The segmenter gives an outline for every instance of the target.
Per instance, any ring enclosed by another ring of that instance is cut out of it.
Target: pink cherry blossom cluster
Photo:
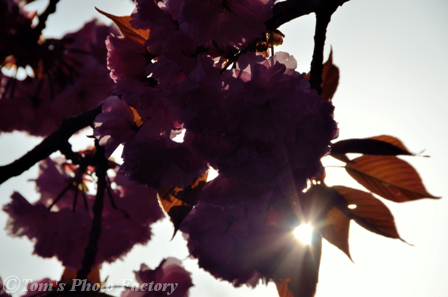
[[[81,269],[81,263],[88,240],[93,218],[92,209],[95,196],[88,192],[93,180],[92,173],[96,169],[92,166],[77,166],[60,157],[55,159],[46,159],[39,164],[39,177],[35,180],[37,193],[41,194],[39,200],[32,204],[27,201],[22,195],[16,192],[12,196],[12,201],[2,208],[10,217],[6,228],[11,236],[25,236],[34,242],[34,253],[45,258],[57,257],[65,267],[75,270]],[[104,206],[102,213],[102,230],[98,245],[98,251],[95,261],[95,265],[99,265],[104,262],[112,262],[128,253],[135,244],[145,244],[151,239],[151,224],[164,217],[157,201],[156,191],[148,188],[142,188],[114,170],[110,169],[111,176],[106,190]]]
[[[1,0],[0,5],[0,37],[2,41],[0,45],[0,132],[10,132],[15,130],[24,131],[37,136],[47,136],[60,126],[63,119],[84,112],[101,104],[113,91],[113,82],[109,77],[109,73],[106,66],[106,49],[104,43],[105,38],[111,33],[117,34],[117,30],[94,21],[86,23],[79,31],[67,34],[59,39],[46,39],[41,37],[40,33],[35,32],[35,27],[31,22],[36,18],[36,13],[26,11],[23,6],[26,1],[10,0]],[[22,70],[29,68],[26,77],[17,77],[18,68]],[[1,72],[2,68],[8,68],[16,71],[11,76]]]
[[[217,278],[231,282],[235,287],[244,284],[254,287],[262,280],[279,282],[287,278],[310,258],[303,244],[293,239],[292,230],[305,219],[308,200],[302,192],[309,181],[322,173],[321,158],[328,153],[330,141],[338,134],[331,101],[325,100],[311,87],[304,73],[298,73],[295,57],[283,52],[268,56],[269,32],[265,24],[272,16],[274,0],[135,0],[136,7],[122,36],[107,27],[90,22],[79,31],[65,36],[60,40],[48,40],[35,45],[46,53],[28,60],[17,54],[19,47],[8,43],[2,53],[10,51],[15,54],[4,61],[18,67],[30,64],[36,76],[20,81],[1,74],[0,107],[5,116],[0,117],[1,131],[23,130],[35,135],[48,135],[65,118],[96,106],[106,98],[94,124],[94,135],[108,157],[123,144],[123,165],[109,164],[99,241],[94,266],[121,258],[136,244],[144,244],[151,239],[150,225],[163,217],[156,194],[182,188],[185,196],[197,195],[186,202],[192,210],[175,223],[186,239],[191,256],[197,258],[199,265]],[[41,161],[36,185],[40,199],[32,204],[17,192],[12,195],[12,201],[2,208],[10,217],[6,228],[11,236],[26,236],[35,243],[34,253],[43,257],[57,257],[68,270],[80,271],[93,228],[95,195],[90,191],[95,183],[94,173],[96,169],[92,149],[81,152],[83,162],[76,164],[62,157]],[[143,266],[136,279],[142,283],[158,280],[170,281],[175,274],[182,285],[176,294],[185,297],[192,284],[190,278],[176,260],[167,259],[155,271]],[[194,184],[213,167],[219,175],[197,191]],[[32,16],[25,16],[25,10],[19,10],[24,32],[30,28]],[[15,1],[3,2],[10,10],[20,5]],[[128,290],[124,295],[133,296],[134,292]]]
[[[149,297],[153,297],[167,295],[174,297],[185,297],[189,296],[188,291],[193,285],[190,275],[183,267],[181,261],[172,257],[165,259],[164,258],[156,269],[151,269],[145,264],[141,264],[140,270],[135,272],[135,277],[139,285],[140,286],[130,286],[132,287],[121,294],[121,297],[138,297],[142,296]],[[165,287],[158,286],[163,284]],[[168,289],[167,285],[171,285]]]
[[[28,12],[24,6],[35,0],[0,0],[0,133],[18,130],[48,138],[18,160],[0,167],[0,184],[39,163],[39,177],[34,181],[39,198],[33,204],[16,191],[3,209],[9,216],[6,230],[12,237],[26,237],[34,243],[34,254],[47,258],[55,257],[66,267],[60,281],[44,279],[33,284],[26,296],[56,295],[39,289],[81,280],[102,289],[99,271],[102,263],[121,259],[137,244],[145,244],[152,238],[151,225],[167,215],[174,224],[174,237],[179,230],[186,241],[190,256],[198,260],[198,265],[219,280],[224,280],[236,287],[274,281],[281,297],[312,297],[316,291],[323,237],[350,257],[348,241],[350,219],[368,230],[387,237],[400,238],[390,211],[370,193],[341,186],[327,187],[324,182],[325,172],[320,159],[328,154],[345,163],[345,170],[369,191],[395,202],[437,197],[427,193],[416,171],[396,155],[413,155],[397,138],[385,135],[362,139],[352,139],[331,143],[338,135],[331,98],[337,87],[340,71],[332,63],[332,53],[324,65],[323,56],[327,27],[335,10],[348,0],[327,1],[265,0],[134,0],[135,8],[130,16],[117,17],[97,10],[114,21],[121,32],[93,21],[59,39],[46,39],[42,35],[48,17],[56,11],[57,0],[50,0],[44,13]],[[135,274],[139,289],[125,288],[121,297],[169,295],[187,297],[193,284],[190,275],[176,258],[166,258],[153,270],[143,264]],[[274,52],[274,45],[281,44],[284,36],[277,28],[285,22],[313,12],[317,16],[310,75],[300,73],[295,58],[284,52]],[[74,153],[68,140],[73,134],[89,125],[93,127],[94,147]],[[295,231],[309,225],[310,245],[295,238]],[[122,145],[122,165],[108,159]],[[0,277],[0,297],[9,295]],[[27,69],[23,81],[13,69]],[[363,155],[351,160],[346,156],[352,152]],[[212,169],[218,173],[214,179],[206,180]],[[64,157],[48,158],[58,150]],[[398,191],[391,193],[389,183]]]
[[[0,297],[9,297],[9,295],[7,294],[5,289],[4,286],[2,278],[0,276]]]
[[[193,285],[190,273],[184,269],[181,261],[172,257],[162,260],[158,267],[154,269],[150,269],[146,264],[142,264],[140,270],[134,272],[137,283],[122,282],[129,285],[121,288],[121,297],[139,297],[143,296],[148,297],[166,296],[179,297],[189,297],[189,290]],[[28,285],[22,290],[27,292],[21,297],[64,295],[71,295],[77,289],[86,295],[98,295],[99,290],[111,291],[115,286],[111,287],[110,284],[96,283],[99,280],[92,279],[93,285],[79,279],[71,279],[65,271],[61,281],[52,280],[48,278],[26,284]],[[5,291],[0,277],[0,297],[11,297]],[[111,296],[104,293],[100,295]]]
[[[187,239],[191,255],[199,260],[199,265],[216,277],[231,282],[236,286],[243,284],[255,286],[261,278],[287,278],[282,274],[304,251],[303,246],[292,239],[291,230],[305,218],[293,212],[295,202],[309,180],[322,173],[321,158],[328,152],[330,141],[336,137],[338,131],[333,116],[334,107],[330,101],[322,99],[310,85],[304,74],[296,71],[297,61],[287,53],[279,52],[267,58],[253,46],[265,39],[266,29],[265,22],[270,18],[273,1],[263,0],[198,0],[175,1],[137,0],[131,23],[134,30],[149,30],[149,37],[144,42],[125,36],[107,38],[108,66],[115,84],[115,94],[106,99],[102,112],[95,120],[95,135],[105,147],[108,157],[120,144],[124,145],[121,172],[132,180],[153,189],[186,188],[212,167],[219,172],[218,177],[206,184],[199,196],[197,205],[184,220],[181,229]],[[183,141],[179,142],[172,138],[184,131]]]

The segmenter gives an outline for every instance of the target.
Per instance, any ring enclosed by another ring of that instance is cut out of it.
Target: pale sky
[[[344,4],[334,15],[327,34],[326,55],[332,45],[334,53],[334,62],[340,69],[341,77],[339,87],[333,100],[336,107],[335,117],[340,129],[340,139],[359,138],[387,134],[399,137],[412,152],[423,152],[431,158],[413,157],[406,158],[419,172],[428,191],[435,196],[443,196],[441,200],[423,200],[401,204],[385,201],[393,212],[400,236],[412,245],[379,236],[363,229],[355,223],[351,223],[350,248],[354,264],[334,246],[324,243],[317,297],[339,296],[350,297],[448,297],[448,237],[448,194],[446,169],[448,165],[447,148],[448,105],[446,97],[448,58],[448,2],[440,0],[423,1],[411,0],[353,0]],[[122,284],[123,279],[134,279],[133,273],[143,262],[155,269],[163,257],[174,256],[184,261],[188,255],[185,242],[179,234],[171,243],[172,225],[166,219],[153,227],[153,240],[146,246],[137,246],[124,259],[103,267],[102,278],[109,277],[108,283]],[[4,279],[12,275],[37,280],[47,277],[59,279],[63,267],[54,259],[43,259],[32,255],[32,243],[26,239],[10,238],[1,230],[0,235],[0,275]],[[58,13],[51,18],[45,33],[49,36],[59,36],[64,32],[76,30],[87,20],[94,16],[100,17],[93,7],[118,15],[130,14],[133,7],[129,0],[62,0],[58,7]],[[264,296],[277,296],[275,286],[259,285],[255,291],[245,287],[234,289],[230,284],[216,280],[206,272],[197,268],[196,260],[186,259],[183,264],[191,272],[195,286],[190,292],[191,297]],[[291,22],[279,29],[286,35],[283,46],[276,49],[290,52],[298,61],[299,71],[308,72],[313,47],[314,19],[312,15]],[[19,133],[0,135],[0,164],[7,164],[31,149],[41,140]],[[33,168],[21,176],[12,179],[0,186],[0,205],[10,202],[9,196],[15,189],[31,200],[37,199],[33,183],[26,180],[36,178],[37,168]],[[327,185],[338,184],[357,187],[335,160],[326,160],[325,164],[338,165],[327,169]],[[87,143],[81,134],[73,144],[80,150]],[[7,217],[0,211],[0,226],[5,226]],[[45,0],[37,0],[38,5],[45,4]]]

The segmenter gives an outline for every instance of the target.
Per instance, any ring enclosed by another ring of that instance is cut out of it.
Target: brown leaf
[[[158,194],[159,203],[164,211],[168,213],[171,208],[183,205],[188,205],[176,197],[180,194],[179,193],[183,191],[183,189],[175,187],[174,188],[166,189],[159,189]]]
[[[277,30],[271,30],[273,31],[268,31],[266,34],[266,40],[268,47],[276,46],[284,44],[283,43],[283,39],[285,36],[281,31]]]
[[[134,19],[130,16],[115,16],[111,14],[105,12],[95,7],[97,11],[110,19],[116,24],[123,36],[127,37],[129,39],[142,45],[144,45],[145,41],[149,38],[150,33],[149,29],[134,29],[130,23]]]
[[[413,155],[414,154],[410,152],[398,138],[392,136],[386,135],[378,135],[380,136],[376,136],[368,138],[369,139],[377,140],[385,142],[393,145],[403,150],[404,151],[408,152],[409,155]]]
[[[170,218],[174,226],[174,232],[173,237],[174,237],[182,222],[185,218],[190,212],[195,204],[197,203],[199,194],[206,183],[208,175],[208,171],[202,175],[202,176],[198,178],[189,186],[184,189],[178,187],[174,187],[169,189],[159,189],[158,193],[158,197],[159,203],[164,211]]]
[[[287,279],[281,280],[281,283],[277,285],[277,289],[279,294],[279,297],[294,297],[294,295],[289,289],[288,285],[292,279],[288,278]]]
[[[330,156],[331,156],[336,159],[345,163],[351,162],[351,160],[345,155],[347,154],[340,154],[338,153],[330,152]]]
[[[365,155],[353,160],[345,166],[347,172],[357,181],[369,190],[389,200],[397,202],[404,202],[424,198],[438,198],[428,193],[425,188],[419,175],[415,169],[405,161],[392,156],[377,156]]]
[[[300,194],[300,202],[302,211],[305,221],[310,222],[316,227],[318,228],[322,227],[320,222],[326,221],[328,211],[333,208],[334,204],[333,197],[333,191],[325,185],[313,185],[305,192],[307,193]]]
[[[128,106],[131,110],[133,114],[133,118],[134,122],[135,123],[137,127],[141,127],[142,126],[144,122],[136,109],[131,106]]]
[[[322,77],[323,82],[322,85],[322,92],[321,97],[325,100],[329,100],[333,97],[335,92],[336,92],[339,80],[339,69],[333,63],[332,55],[333,55],[332,48],[328,59],[324,64],[323,66]]]
[[[323,64],[322,75],[322,83],[321,85],[322,89],[321,98],[324,100],[329,100],[333,97],[338,85],[339,79],[339,69],[333,63],[333,56],[332,58],[333,53],[331,48],[329,57],[327,61]],[[310,73],[308,73],[305,77],[308,81],[310,77]]]
[[[385,204],[371,194],[366,192],[342,186],[333,186],[334,189],[346,200],[348,205],[357,206],[354,208],[348,210],[353,214],[352,218],[360,225],[370,231],[387,237],[401,239],[396,228],[394,218],[392,214]]]
[[[65,267],[60,281],[63,283],[67,283],[72,284],[73,282],[77,277],[77,273],[78,271],[71,268]],[[90,273],[87,276],[87,281],[93,284],[101,284],[100,275],[100,268],[101,267],[97,266],[96,267],[92,269]]]
[[[322,243],[322,238],[319,233],[314,233],[312,242],[310,246],[306,246],[296,243],[293,237],[288,246],[284,246],[282,250],[284,252],[277,258],[279,265],[274,268],[270,267],[273,271],[271,277],[277,285],[280,297],[311,297],[315,296],[318,279],[319,268],[320,264]]]
[[[336,158],[341,160],[340,155],[350,153],[357,153],[373,155],[413,155],[406,150],[392,144],[388,142],[380,140],[367,138],[368,139],[350,139],[342,140],[332,144],[331,149],[330,155]]]
[[[350,218],[348,217],[336,207],[332,207],[327,213],[327,218],[326,222],[324,226],[321,230],[321,235],[330,243],[336,246],[342,251],[352,260],[349,250],[349,232]]]
[[[180,194],[179,193],[183,192],[183,189],[175,187],[177,188],[165,189],[160,189],[158,192],[158,197],[159,203],[164,211],[170,218],[174,226],[173,239],[182,222],[192,209],[193,205],[188,204],[175,197]]]

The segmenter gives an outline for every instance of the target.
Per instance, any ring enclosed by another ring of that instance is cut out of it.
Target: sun
[[[307,223],[305,223],[296,227],[293,232],[294,236],[305,245],[311,245],[312,239],[313,228],[311,224]]]

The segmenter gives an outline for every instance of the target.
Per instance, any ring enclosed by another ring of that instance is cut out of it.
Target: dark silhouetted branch
[[[50,1],[45,11],[38,17],[39,21],[35,28],[33,29],[35,36],[36,34],[35,38],[39,38],[39,37],[46,26],[46,22],[49,16],[55,12],[56,12],[56,5],[58,4],[59,0],[50,0]]]
[[[272,18],[265,22],[268,30],[274,30],[278,28],[282,25],[292,20],[305,15],[322,10],[327,10],[332,9],[336,10],[337,7],[342,5],[349,0],[289,0],[277,3],[273,8],[273,14]]]
[[[33,149],[17,160],[7,165],[0,166],[0,184],[1,184],[10,178],[21,174],[38,162],[50,156],[52,153],[65,148],[68,141],[71,136],[78,131],[92,124],[95,118],[102,111],[102,104],[100,106],[73,117],[64,120],[60,127]]]
[[[322,80],[323,58],[327,27],[331,19],[331,16],[334,11],[323,10],[316,12],[316,21],[314,41],[314,47],[312,60],[311,65],[310,78],[310,82],[311,88],[316,90],[320,95],[322,92],[322,87],[321,89]]]
[[[108,167],[108,161],[105,155],[105,151],[104,147],[99,145],[98,140],[95,140],[96,150],[95,159],[96,157],[96,174],[98,179],[97,186],[97,191],[95,201],[92,209],[93,213],[93,219],[89,237],[89,241],[87,246],[81,263],[82,267],[77,274],[77,279],[86,279],[88,274],[90,273],[95,263],[95,258],[98,251],[98,243],[101,235],[102,223],[101,225],[102,217],[102,213],[104,201],[104,194],[107,186],[106,183],[106,174]]]
[[[322,81],[323,55],[327,27],[331,19],[331,15],[335,12],[337,8],[350,0],[289,0],[277,3],[273,8],[273,17],[266,22],[266,26],[268,30],[274,30],[286,23],[294,19],[314,12],[316,15],[316,26],[314,40],[314,45],[313,58],[311,63],[310,80],[311,88],[315,89],[320,95],[322,91],[321,85]]]

